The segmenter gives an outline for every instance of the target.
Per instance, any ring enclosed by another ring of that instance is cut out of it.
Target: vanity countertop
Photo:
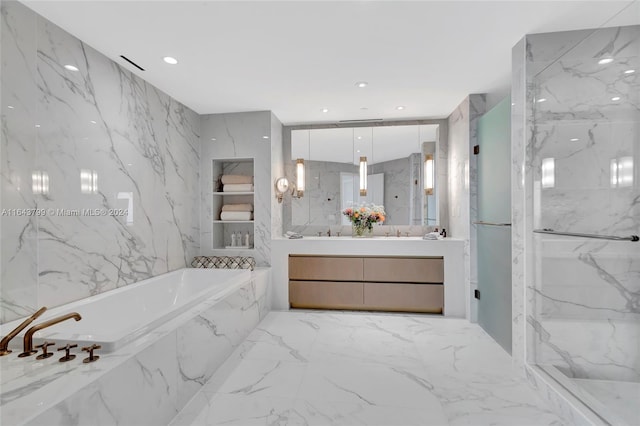
[[[407,237],[403,236],[399,237],[393,236],[381,236],[365,237],[361,238],[349,236],[303,236],[303,238],[291,239],[283,236],[273,238],[273,240],[307,241],[334,241],[338,242],[353,241],[371,241],[402,242],[416,242],[437,243],[458,242],[462,242],[462,239],[448,237],[441,240],[426,240],[419,236],[411,236]]]

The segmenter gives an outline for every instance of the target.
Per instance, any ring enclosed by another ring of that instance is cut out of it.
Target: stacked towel
[[[223,192],[251,192],[255,189],[254,188],[253,184],[247,183],[249,184],[224,184],[223,188]]]
[[[224,221],[244,221],[253,219],[253,213],[249,211],[223,211],[220,215],[220,219]]]
[[[425,234],[423,237],[424,240],[440,240],[444,238],[437,232],[432,232]]]
[[[232,184],[252,184],[253,182],[253,177],[251,176],[237,175],[222,175],[221,180],[223,185]]]
[[[254,205],[246,203],[248,204],[229,204],[223,205],[222,210],[224,212],[252,212],[253,210],[253,206]]]
[[[289,231],[285,233],[285,237],[289,239],[300,239],[304,237],[300,234],[295,232]]]

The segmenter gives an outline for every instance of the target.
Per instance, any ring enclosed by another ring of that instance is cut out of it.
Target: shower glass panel
[[[530,100],[534,115],[532,160],[533,176],[534,229],[607,236],[628,236],[640,234],[640,186],[638,169],[640,164],[640,25],[597,29],[573,48],[534,77]],[[533,300],[532,336],[528,363],[536,364],[581,400],[606,422],[618,425],[637,425],[640,420],[640,278],[640,242],[620,241],[541,233],[533,232],[533,283],[529,295]]]

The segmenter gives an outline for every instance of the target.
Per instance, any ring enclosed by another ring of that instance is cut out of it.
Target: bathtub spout
[[[30,328],[25,334],[23,341],[24,346],[23,351],[18,357],[23,357],[30,356],[38,351],[33,349],[33,334],[38,331],[51,326],[72,318],[77,321],[81,320],[81,316],[78,313],[75,312],[57,317],[36,325]]]
[[[48,309],[46,307],[42,307],[24,321],[17,327],[4,337],[0,342],[0,356],[6,355],[12,352],[8,347],[9,342],[20,332],[41,315]]]

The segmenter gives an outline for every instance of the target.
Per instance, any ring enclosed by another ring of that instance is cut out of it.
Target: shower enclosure
[[[533,236],[532,281],[527,290],[531,311],[528,317],[527,362],[540,367],[558,383],[579,399],[606,423],[618,425],[637,425],[640,421],[640,242],[634,241],[640,233],[640,186],[638,169],[640,152],[640,25],[588,30],[574,46],[535,74],[529,87],[527,100],[534,114],[529,155],[532,176]]]

